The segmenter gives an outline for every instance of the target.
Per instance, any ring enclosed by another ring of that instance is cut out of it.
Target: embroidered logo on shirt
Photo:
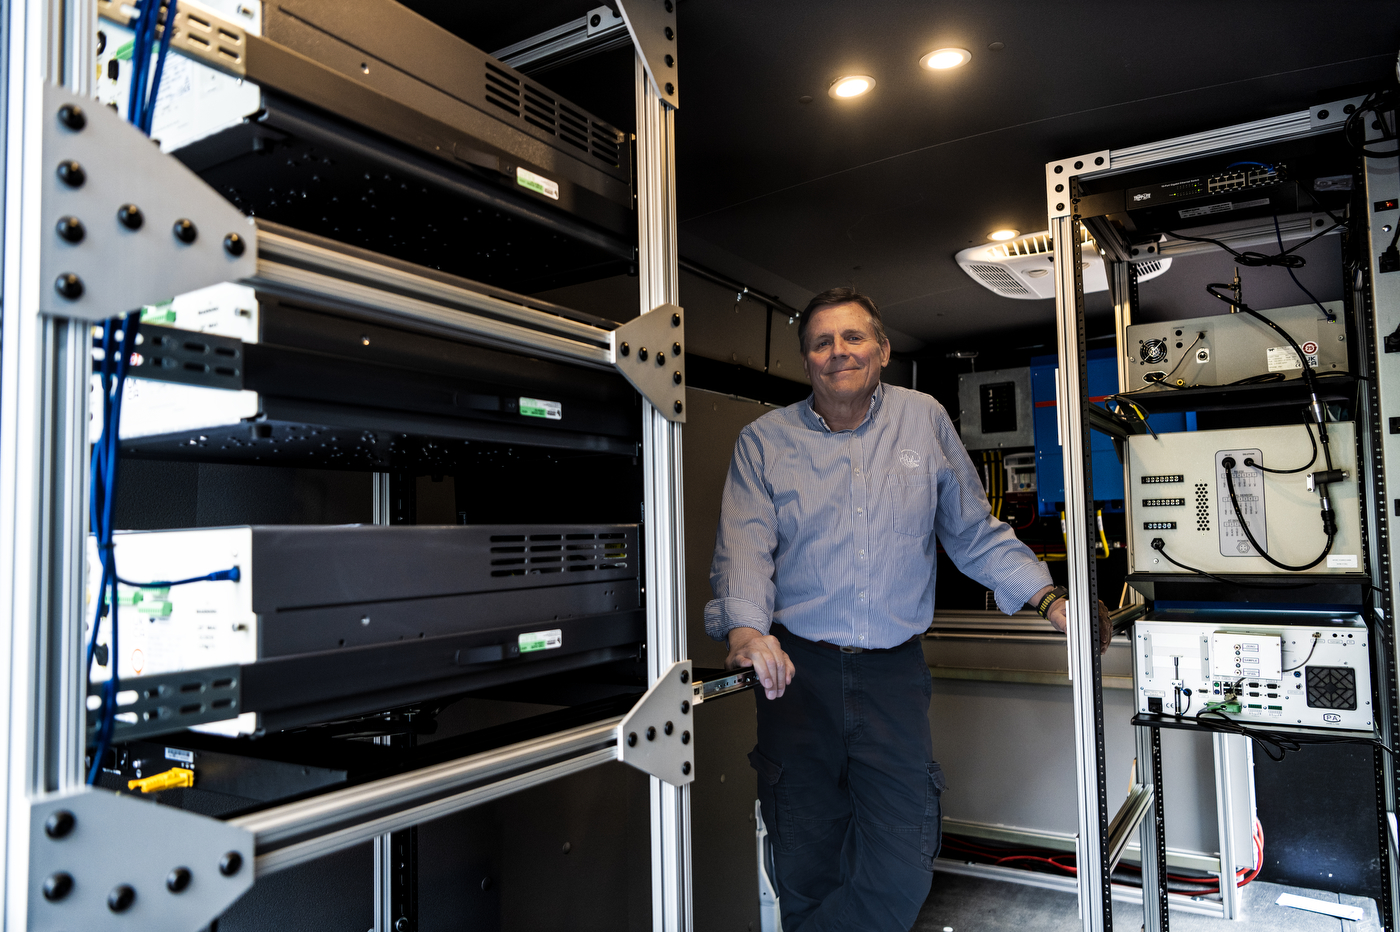
[[[906,449],[902,449],[899,455],[899,462],[907,468],[912,469],[916,468],[921,465],[922,460],[920,454],[914,450]]]

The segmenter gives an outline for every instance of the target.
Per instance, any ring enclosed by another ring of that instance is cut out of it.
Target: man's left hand
[[[1056,629],[1066,633],[1068,624],[1067,611],[1068,599],[1059,599],[1050,608],[1047,618]],[[1106,652],[1112,637],[1112,626],[1107,608],[1101,600],[1097,604],[1099,616],[1101,643],[1101,653]]]

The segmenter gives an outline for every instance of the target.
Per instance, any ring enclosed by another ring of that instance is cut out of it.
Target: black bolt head
[[[136,205],[128,203],[123,205],[119,208],[117,216],[120,223],[129,229],[136,230],[140,228],[144,222],[144,216],[140,210]]]
[[[1078,170],[1083,168],[1083,161],[1076,161],[1074,164],[1075,169]]]
[[[626,342],[622,342],[620,349],[621,355],[625,357],[630,354],[630,345]]]
[[[243,861],[242,855],[236,851],[228,851],[220,858],[218,866],[220,873],[226,876],[232,876],[238,873],[241,868]]]
[[[76,300],[84,294],[84,286],[81,280],[75,273],[64,273],[59,275],[55,282],[55,288],[59,295],[69,300]]]
[[[690,708],[690,704],[689,700],[683,700],[681,704],[681,708],[682,714],[688,714]],[[679,406],[679,403],[676,404]]]
[[[690,733],[688,730],[682,732],[681,739],[682,743],[688,745],[690,741]]]
[[[664,353],[657,352],[656,357],[656,363],[657,367],[664,366],[665,361],[665,357]]]
[[[674,730],[673,722],[667,721],[663,728],[664,733],[668,736],[672,734]]]
[[[682,413],[683,405],[681,401],[676,401],[673,407],[676,414]]]
[[[641,347],[638,352],[638,358],[642,361],[646,361],[649,355],[647,347]]]
[[[656,728],[653,726],[648,726],[646,733],[647,740],[652,741],[656,738]]]
[[[687,761],[683,762],[681,770],[682,770],[683,775],[689,775],[691,771],[691,763]]]
[[[181,218],[174,223],[172,230],[173,235],[181,242],[187,244],[192,244],[197,239],[197,230],[195,224],[187,218]]]
[[[1326,109],[1321,109],[1318,114],[1319,119],[1326,120],[1330,116],[1330,111]]]
[[[1356,111],[1355,110],[1355,105],[1351,104],[1346,104],[1343,108],[1343,113],[1349,115]]]
[[[223,243],[225,251],[230,255],[234,257],[239,257],[243,255],[246,249],[246,241],[237,233],[229,233],[224,239]]]
[[[628,745],[633,747],[637,745],[638,737],[635,732],[630,732],[627,738]]]
[[[191,871],[184,867],[176,867],[169,872],[166,879],[166,886],[169,891],[173,893],[179,893],[185,890],[190,884],[192,877]]]
[[[597,28],[601,22],[601,17],[597,14],[595,14],[590,17],[590,26]]]
[[[61,217],[56,226],[56,231],[62,239],[70,243],[79,243],[85,238],[85,229],[82,223],[76,217],[70,216]]]
[[[1064,210],[1064,206],[1065,206],[1063,202],[1056,204],[1056,211],[1060,211]]]
[[[664,33],[667,40],[674,40],[674,30],[668,26],[664,28]]]
[[[1061,193],[1064,189],[1064,185],[1061,183],[1055,186],[1056,193]]]
[[[44,827],[47,836],[54,839],[60,839],[70,834],[76,823],[73,813],[67,810],[56,810],[47,817]]]
[[[672,355],[678,357],[681,355],[682,347],[678,342],[673,342],[672,347]]]
[[[664,7],[667,13],[671,13],[674,12],[674,5],[672,0],[665,0]]]
[[[679,313],[673,313],[671,319],[671,323],[673,327],[679,327],[681,323],[681,318]]]
[[[86,126],[86,116],[81,108],[73,104],[63,104],[58,111],[59,121],[70,130],[79,131]]]
[[[411,922],[407,917],[399,917],[394,924],[394,932],[411,932],[412,927]]]
[[[684,684],[689,682],[690,676],[688,671],[682,670],[679,675],[680,682]]]
[[[668,54],[663,57],[665,62],[668,67],[674,67],[675,60],[673,56]]]
[[[129,884],[120,884],[112,889],[107,896],[107,907],[114,913],[124,912],[131,907],[136,897],[136,891]]]
[[[85,171],[77,161],[71,159],[60,162],[57,168],[57,174],[61,182],[70,187],[75,188],[81,187],[85,183],[86,177]]]
[[[665,85],[665,91],[667,95],[673,95],[675,92],[675,88],[673,82],[667,82]]]
[[[673,383],[679,385],[682,381],[682,374],[678,371],[673,372]]]
[[[1102,166],[1104,163],[1104,158],[1101,156],[1095,158],[1095,166]]]
[[[56,902],[67,896],[72,890],[74,883],[72,876],[66,872],[59,871],[45,878],[42,887],[42,893],[45,899],[51,902]]]

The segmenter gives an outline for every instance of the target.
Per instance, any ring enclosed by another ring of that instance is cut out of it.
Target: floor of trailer
[[[1081,928],[1076,894],[1070,892],[938,871],[931,892],[911,932],[1078,932]],[[1243,919],[1237,922],[1172,908],[1170,916],[1170,932],[1383,932],[1373,900],[1257,881],[1242,887]],[[1279,894],[1286,892],[1324,901],[1362,907],[1366,917],[1354,922],[1275,904]],[[1114,929],[1137,930],[1143,924],[1140,904],[1114,901]]]

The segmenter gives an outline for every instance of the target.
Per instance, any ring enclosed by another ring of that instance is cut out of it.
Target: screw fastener
[[[47,817],[44,827],[47,836],[54,839],[62,838],[68,835],[76,825],[74,814],[67,810],[56,810]]]
[[[690,742],[690,733],[688,730],[682,732],[681,739],[682,743],[688,745]]]
[[[186,244],[190,244],[194,243],[197,237],[197,230],[195,224],[187,218],[181,218],[175,222],[172,229],[172,233],[177,239]]]
[[[86,117],[81,108],[73,104],[64,104],[59,108],[58,115],[60,122],[69,129],[75,131],[81,131],[86,125]]]
[[[65,241],[76,244],[82,241],[85,236],[85,229],[82,223],[74,216],[64,216],[59,219],[56,226],[57,234]]]
[[[682,381],[682,377],[681,372],[677,371],[673,373],[673,383],[679,385]]]
[[[119,208],[117,216],[120,223],[129,229],[134,230],[140,229],[144,222],[144,216],[140,210],[136,205],[128,203],[123,205]]]
[[[649,355],[647,347],[641,347],[638,352],[638,358],[642,361],[646,361]]]
[[[218,867],[221,874],[225,876],[232,876],[238,873],[241,868],[243,860],[241,854],[236,851],[228,851],[220,859]]]
[[[234,257],[239,257],[244,254],[246,247],[245,240],[237,233],[229,233],[224,239],[223,243],[225,251],[230,255]]]
[[[167,889],[173,893],[179,893],[185,890],[190,884],[192,877],[191,871],[184,867],[176,867],[169,872],[165,881]]]
[[[56,902],[67,896],[72,890],[74,883],[72,876],[66,872],[59,871],[45,878],[42,887],[42,893],[45,899],[51,902]]]
[[[71,159],[60,162],[57,168],[57,175],[61,182],[70,187],[75,188],[81,187],[85,183],[86,177],[85,171],[77,161]]]
[[[124,912],[131,907],[136,897],[136,891],[129,884],[120,884],[112,889],[107,896],[107,907],[114,913]]]
[[[59,295],[69,300],[75,300],[81,297],[85,291],[82,281],[75,273],[63,273],[55,280],[55,288]]]
[[[650,741],[654,740],[656,736],[656,728],[653,726],[648,726],[646,733],[647,740]]]
[[[691,771],[691,763],[687,761],[683,762],[681,770],[682,770],[683,775],[689,775]]]
[[[679,327],[681,323],[681,318],[679,313],[673,313],[671,319],[671,323],[673,327]]]

